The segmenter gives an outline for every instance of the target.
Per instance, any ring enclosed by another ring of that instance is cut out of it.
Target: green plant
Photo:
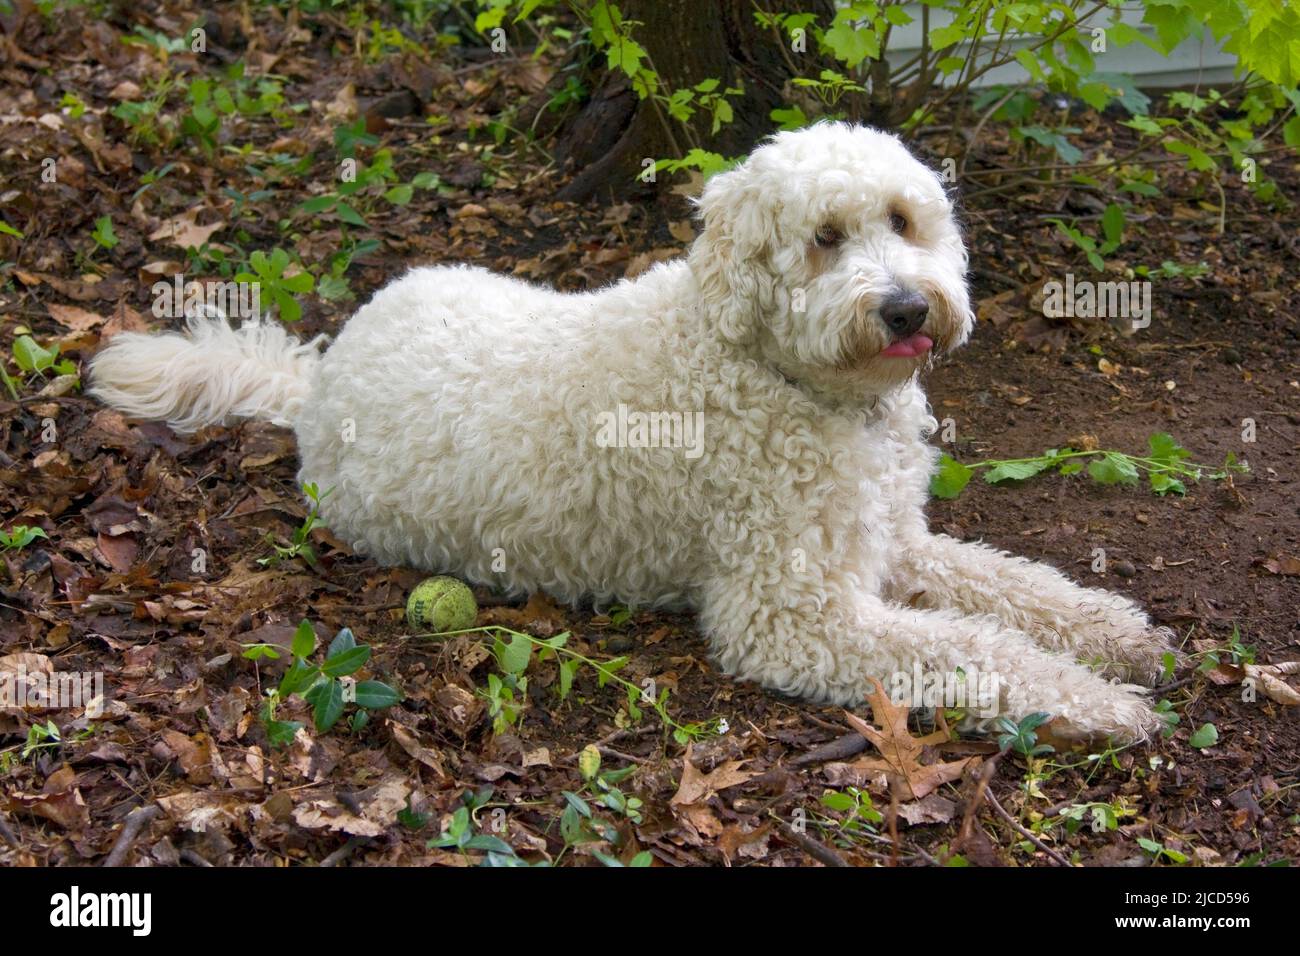
[[[1220,645],[1196,652],[1192,656],[1201,658],[1196,673],[1206,673],[1213,670],[1223,663],[1226,655],[1233,666],[1256,663],[1256,646],[1243,643],[1238,624],[1234,624],[1232,635]]]
[[[19,525],[12,528],[10,532],[6,533],[0,529],[0,549],[19,551],[38,538],[49,539],[46,533],[42,528]]]
[[[1067,225],[1059,219],[1046,220],[1053,224],[1083,252],[1091,265],[1099,272],[1105,271],[1104,257],[1115,251],[1123,241],[1126,218],[1123,207],[1116,203],[1109,203],[1106,208],[1101,219],[1103,237],[1101,242]]]
[[[998,745],[1003,750],[1011,750],[1023,756],[1031,758],[1054,752],[1055,748],[1048,744],[1038,742],[1036,729],[1051,719],[1049,714],[1038,712],[1026,716],[1018,723],[1009,717],[998,718],[997,725],[1003,732],[998,736]]]
[[[111,217],[107,215],[95,219],[95,227],[91,235],[96,244],[103,249],[110,250],[117,246],[120,240],[116,237]]]
[[[60,346],[57,342],[47,347],[41,347],[29,334],[21,334],[16,338],[12,347],[12,358],[21,373],[28,377],[36,376],[42,378],[48,370],[60,376],[77,374],[77,367],[70,359],[59,360]],[[18,400],[18,391],[17,384],[0,362],[0,378],[14,400]]]
[[[1168,848],[1158,841],[1146,838],[1138,838],[1138,843],[1142,850],[1151,855],[1157,864],[1163,858],[1176,865],[1182,865],[1188,862],[1188,857],[1180,852]]]
[[[1219,739],[1217,727],[1211,723],[1205,723],[1198,730],[1191,734],[1188,740],[1189,746],[1198,749],[1207,749],[1217,744]]]
[[[462,796],[462,805],[454,811],[449,826],[436,837],[430,839],[426,845],[430,848],[455,849],[463,854],[473,851],[485,851],[518,859],[513,848],[499,837],[474,832],[473,813],[489,802],[494,791],[489,785],[476,793],[467,790]]]
[[[1184,480],[1222,480],[1235,473],[1249,472],[1249,466],[1229,453],[1220,468],[1189,462],[1190,453],[1166,433],[1152,433],[1148,438],[1149,456],[1140,457],[1113,450],[1050,449],[1036,457],[1003,460],[993,459],[964,464],[945,454],[941,455],[939,465],[931,480],[930,491],[936,497],[949,500],[958,497],[978,469],[985,469],[984,480],[992,485],[1011,480],[1025,480],[1055,467],[1063,477],[1083,472],[1087,460],[1087,473],[1091,479],[1101,485],[1136,484],[1142,471],[1146,473],[1150,489],[1159,495],[1187,493]]]
[[[380,681],[370,680],[355,682],[342,680],[365,666],[371,655],[371,648],[357,643],[350,629],[342,628],[331,641],[320,664],[312,664],[307,661],[315,652],[318,642],[314,628],[308,620],[302,620],[291,642],[291,663],[276,688],[267,692],[261,715],[270,742],[277,747],[291,743],[302,722],[278,720],[277,711],[291,696],[299,696],[311,706],[314,725],[319,732],[327,732],[340,720],[349,704],[355,707],[349,726],[354,733],[368,725],[370,712],[399,703],[403,698],[400,692]],[[265,658],[277,659],[282,655],[277,647],[267,644],[245,645],[244,658],[255,661]]]
[[[844,791],[828,790],[823,794],[820,803],[825,807],[842,815],[840,819],[834,821],[838,831],[842,834],[851,838],[863,833],[875,833],[879,824],[883,822],[883,815],[876,809],[869,793],[856,787],[849,786]]]
[[[1118,830],[1120,818],[1136,816],[1136,811],[1126,806],[1118,798],[1114,803],[1094,802],[1076,803],[1062,809],[1056,818],[1046,818],[1043,822],[1042,830],[1060,823],[1068,834],[1074,834],[1084,827],[1086,819],[1091,829],[1096,832]]]
[[[25,744],[21,753],[21,758],[25,760],[33,753],[41,749],[58,747],[62,742],[60,728],[51,719],[44,724],[33,724],[29,729]]]
[[[561,702],[569,698],[577,673],[585,666],[596,674],[598,689],[613,683],[624,691],[624,711],[631,722],[643,718],[642,705],[654,711],[666,729],[671,730],[675,740],[681,744],[718,732],[719,719],[682,725],[672,718],[666,707],[669,691],[665,687],[655,698],[647,690],[619,676],[618,672],[628,664],[630,658],[622,656],[606,661],[598,661],[568,647],[569,631],[545,639],[497,625],[464,630],[441,636],[483,634],[491,638],[491,652],[501,673],[488,674],[488,686],[477,691],[487,702],[495,734],[519,725],[523,717],[528,683],[527,671],[533,663],[553,662],[557,665],[556,695]]]
[[[278,308],[281,321],[294,322],[301,318],[302,308],[295,295],[312,291],[316,282],[310,272],[300,271],[292,275],[285,275],[290,263],[290,256],[284,249],[274,248],[269,257],[262,251],[254,251],[249,258],[249,267],[252,271],[243,271],[235,275],[235,281],[257,283],[263,296],[271,301]]]

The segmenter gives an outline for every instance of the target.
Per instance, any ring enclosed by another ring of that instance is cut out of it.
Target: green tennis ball
[[[407,620],[411,627],[441,633],[468,629],[473,627],[476,621],[478,608],[471,589],[461,581],[447,576],[440,576],[422,581],[410,594],[406,610]]]

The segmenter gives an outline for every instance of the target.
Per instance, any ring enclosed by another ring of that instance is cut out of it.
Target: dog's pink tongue
[[[933,341],[923,334],[917,333],[905,339],[900,340],[883,349],[879,354],[883,356],[913,358],[928,352],[933,347]]]

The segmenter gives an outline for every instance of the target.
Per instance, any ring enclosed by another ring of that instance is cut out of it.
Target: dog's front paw
[[[1153,626],[1145,612],[1124,597],[1099,590],[1095,599],[1079,608],[1083,619],[1080,625],[1091,631],[1090,640],[1078,642],[1080,646],[1091,647],[1094,651],[1092,663],[1099,665],[1103,675],[1153,686],[1165,678],[1169,654],[1177,666],[1179,656],[1174,646],[1176,635],[1169,628]]]
[[[1108,738],[1116,743],[1133,744],[1156,739],[1166,724],[1142,692],[1143,688],[1133,684],[1106,684],[1106,691],[1092,696],[1085,709],[1070,708],[1049,722],[1048,733],[1065,741],[1097,741]]]

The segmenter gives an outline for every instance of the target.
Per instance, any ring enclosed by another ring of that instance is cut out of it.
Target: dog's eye
[[[843,234],[836,228],[830,225],[823,225],[816,231],[814,239],[815,245],[824,248],[832,248],[841,244],[844,238]]]
[[[908,221],[906,217],[896,212],[889,214],[889,222],[892,230],[896,233],[901,235],[906,232],[908,225]]]

